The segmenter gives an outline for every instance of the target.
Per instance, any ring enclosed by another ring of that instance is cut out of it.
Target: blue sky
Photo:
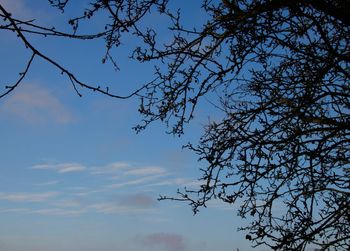
[[[116,100],[82,90],[83,98],[77,96],[66,78],[51,66],[37,59],[27,78],[14,92],[0,100],[0,126],[1,130],[0,151],[0,251],[156,251],[160,250],[171,251],[242,250],[250,250],[250,244],[244,240],[244,234],[235,229],[244,222],[236,216],[234,208],[214,201],[194,217],[190,207],[184,203],[157,201],[158,195],[175,195],[177,188],[196,186],[201,164],[191,152],[181,149],[182,145],[199,137],[204,123],[210,114],[202,112],[210,108],[202,106],[197,113],[197,118],[186,130],[186,134],[180,138],[166,134],[166,126],[156,122],[137,136],[132,129],[140,120],[137,110],[138,100]],[[112,90],[125,94],[139,85],[152,78],[151,67],[127,60],[128,51],[123,47],[115,52],[124,60],[118,61],[121,71],[116,73],[110,64],[100,64],[104,52],[103,41],[80,41],[31,38],[31,42],[70,69],[83,81],[91,83],[112,83]],[[11,32],[0,31],[0,62],[1,88],[16,79],[30,54]],[[46,1],[0,0],[1,4],[11,11],[13,16],[28,19],[35,17],[38,23],[64,25],[64,19],[57,10],[49,7]],[[85,1],[74,1],[76,5],[67,10],[67,17]],[[201,14],[191,9],[191,14],[199,20]],[[132,40],[126,38],[125,44],[133,44]],[[164,32],[163,36],[165,40],[168,35]]]

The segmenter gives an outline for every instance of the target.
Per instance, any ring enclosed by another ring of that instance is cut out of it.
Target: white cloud
[[[136,168],[125,172],[124,174],[127,175],[136,175],[140,176],[153,175],[165,174],[166,172],[164,168],[158,167],[144,167],[140,168]]]
[[[93,176],[100,175],[114,181],[109,184],[91,189],[87,187],[81,187],[69,188],[70,190],[74,190],[74,196],[87,196],[95,193],[106,192],[108,191],[126,187],[131,187],[142,186],[147,187],[181,185],[193,186],[194,182],[188,179],[176,178],[170,178],[171,174],[165,168],[157,166],[138,166],[124,162],[115,162],[100,166],[86,166],[78,163],[42,164],[38,164],[31,167],[31,169],[44,170],[51,170],[60,173],[84,172]],[[50,182],[45,185],[51,184]]]
[[[107,188],[115,189],[127,186],[143,184],[149,182],[158,178],[162,176],[147,176],[142,178],[127,181],[118,183],[110,184],[112,185],[107,186]]]
[[[66,106],[62,104],[58,98],[52,94],[43,86],[35,85],[37,84],[22,83],[22,85],[15,90],[11,95],[7,97],[0,108],[0,113],[4,113],[9,116],[14,117],[29,123],[36,124],[41,124],[45,123],[52,122],[60,124],[66,124],[74,121],[73,116]]]
[[[48,209],[43,209],[31,210],[30,213],[42,215],[59,216],[75,216],[80,215],[86,212],[86,210],[82,209],[73,210],[69,210],[58,208],[46,208]]]
[[[14,202],[40,202],[45,201],[51,198],[56,196],[59,193],[54,192],[36,193],[4,193],[0,192],[0,200],[4,200]]]
[[[123,181],[115,185],[115,187],[120,187],[128,185],[138,184],[157,179],[169,175],[166,169],[161,167],[155,166],[150,166],[142,167],[135,166],[126,162],[115,162],[102,166],[95,166],[91,167],[78,163],[64,163],[54,164],[46,163],[34,165],[30,169],[53,170],[59,173],[64,173],[84,171],[88,172],[91,175],[104,175],[114,180],[119,180]],[[131,177],[139,177],[138,179],[130,180]]]
[[[78,172],[84,171],[87,169],[84,165],[77,163],[63,163],[61,164],[41,164],[35,165],[30,168],[35,169],[40,169],[44,170],[46,169],[50,170],[54,170],[59,173],[63,173]]]
[[[29,209],[25,208],[0,208],[0,213],[25,213],[29,211]]]
[[[148,166],[144,167],[136,166],[132,164],[125,162],[113,162],[115,163],[108,164],[104,166],[93,167],[89,168],[90,172],[90,174],[95,175],[109,175],[107,176],[119,174],[117,175],[119,176],[114,176],[114,178],[118,178],[126,176],[142,176],[159,175],[164,174],[167,172],[164,168],[156,166]]]
[[[88,190],[88,189],[84,191],[81,191],[72,193],[72,195],[80,197],[85,197],[90,196],[94,194],[100,193],[104,193],[109,190],[111,189],[106,188],[102,188],[100,189],[96,189],[90,190],[92,189]]]
[[[39,209],[21,208],[0,208],[0,213],[12,213],[31,214],[45,215],[54,216],[75,216],[80,215],[86,212],[86,210],[84,209],[80,209],[70,210],[59,208],[49,208]]]
[[[74,172],[83,171],[87,168],[86,167],[80,164],[72,163],[67,163],[65,164],[61,164],[56,166],[56,170],[57,169],[59,173],[63,173]]]
[[[172,179],[162,180],[162,181],[154,183],[149,184],[146,186],[169,186],[174,185],[181,186],[186,186],[187,183],[188,185],[190,181],[188,179],[182,178],[174,178]]]
[[[141,214],[149,212],[153,212],[156,210],[153,208],[149,208],[135,207],[131,206],[119,205],[115,203],[110,203],[106,202],[108,203],[98,203],[88,206],[88,208],[93,210],[97,212],[97,213],[112,214],[136,214],[141,213]]]
[[[108,175],[115,174],[122,169],[130,167],[131,166],[127,163],[123,162],[115,162],[105,166],[93,167],[91,168],[91,172],[89,172],[93,175]]]

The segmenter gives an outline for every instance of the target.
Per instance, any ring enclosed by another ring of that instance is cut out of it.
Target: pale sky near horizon
[[[0,157],[0,251],[196,251],[217,251],[253,250],[244,238],[245,233],[236,231],[237,227],[244,223],[237,215],[237,211],[233,207],[214,201],[194,216],[189,206],[185,203],[170,201],[157,202],[159,195],[175,195],[178,188],[197,186],[200,175],[199,167],[205,163],[198,163],[196,155],[180,146],[190,141],[196,142],[202,131],[202,125],[208,115],[198,111],[198,119],[186,128],[186,133],[181,139],[165,133],[167,129],[162,123],[154,123],[142,133],[136,134],[132,129],[141,119],[137,112],[138,99],[122,101],[82,90],[83,98],[78,97],[66,77],[61,75],[55,68],[40,60],[36,59],[28,76],[14,92],[0,100],[0,126],[1,130]],[[81,81],[112,83],[112,91],[123,94],[152,78],[151,66],[145,66],[126,59],[130,52],[123,49],[114,51],[124,60],[118,61],[121,71],[115,72],[110,64],[100,64],[104,52],[103,41],[78,41],[55,39],[30,38],[33,43],[53,58],[72,70]],[[64,16],[45,1],[13,0],[0,0],[0,4],[6,8],[16,17],[28,19],[35,18],[38,24],[65,26],[63,21],[86,1],[74,1],[74,6],[69,6]],[[12,32],[0,30],[0,88],[16,80],[30,54]],[[190,9],[193,20],[201,18],[199,12]],[[134,41],[124,41],[126,45]]]

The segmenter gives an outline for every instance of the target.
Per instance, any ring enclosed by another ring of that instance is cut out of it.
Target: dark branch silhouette
[[[82,15],[68,21],[73,29],[71,34],[34,24],[34,20],[26,21],[15,19],[0,4],[0,16],[5,19],[0,25],[0,30],[16,32],[20,40],[32,51],[32,55],[18,81],[7,87],[1,98],[17,88],[27,73],[34,58],[39,57],[60,70],[69,78],[76,92],[80,95],[79,88],[87,88],[115,98],[140,97],[139,111],[143,116],[142,122],[135,128],[136,132],[145,129],[150,123],[160,120],[170,127],[170,132],[176,135],[183,134],[185,125],[193,119],[198,105],[206,96],[217,97],[213,103],[223,117],[208,123],[198,144],[187,145],[205,165],[200,180],[203,184],[197,189],[178,190],[178,197],[161,196],[160,200],[167,199],[189,202],[195,214],[211,200],[216,199],[239,206],[238,215],[250,219],[250,224],[241,228],[254,246],[266,245],[275,250],[305,250],[309,248],[320,250],[350,250],[350,54],[350,1],[346,0],[202,0],[202,10],[206,15],[203,25],[193,24],[197,28],[186,27],[180,17],[181,10],[170,9],[167,0],[94,0]],[[118,58],[114,59],[112,48],[120,45],[125,32],[142,41],[142,46],[132,49],[132,58],[142,63],[153,62],[155,66],[155,78],[128,96],[119,96],[97,87],[79,81],[74,74],[33,46],[27,38],[27,34],[63,37],[85,40],[103,38],[107,44],[103,61],[109,60],[117,67]],[[157,36],[158,23],[150,24],[145,28],[141,21],[149,15],[161,15],[169,18],[172,25],[168,30],[173,36],[169,43],[160,43]],[[97,12],[106,13],[109,18],[104,30],[91,35],[78,35],[80,22],[92,23]],[[50,4],[64,12],[70,1],[49,0]]]

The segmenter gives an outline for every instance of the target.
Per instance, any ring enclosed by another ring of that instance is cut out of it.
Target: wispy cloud
[[[102,188],[100,189],[88,189],[84,191],[83,190],[81,191],[76,192],[72,193],[72,195],[80,197],[86,197],[90,196],[94,194],[99,194],[97,193],[105,192],[110,189]]]
[[[48,163],[34,165],[30,169],[41,170],[51,170],[61,174],[77,172],[82,172],[86,175],[91,175],[91,178],[98,180],[93,187],[68,187],[71,196],[82,197],[92,196],[93,197],[97,196],[96,194],[115,192],[125,188],[133,188],[134,192],[140,191],[140,189],[151,191],[158,186],[184,186],[191,187],[198,184],[188,179],[178,178],[173,177],[173,174],[163,167],[157,166],[143,166],[125,162],[114,162],[109,164],[98,166],[88,166],[78,163],[66,163],[52,164]],[[133,202],[144,200],[144,204],[149,203],[152,201],[140,196],[128,200],[130,203],[133,199]],[[57,182],[53,181],[52,182],[42,183],[42,185],[47,185],[54,184]],[[123,209],[113,207],[113,210],[118,211]]]
[[[146,208],[131,206],[125,205],[121,205],[117,203],[111,202],[106,202],[104,203],[96,203],[88,206],[89,209],[94,211],[98,213],[111,214],[142,214],[147,213],[154,212],[154,208]]]
[[[157,203],[155,199],[149,195],[140,193],[141,194],[127,194],[118,198],[108,199],[102,199],[98,202],[92,202],[89,200],[80,200],[75,198],[67,199],[51,200],[47,203],[41,204],[43,208],[34,208],[28,207],[22,208],[0,208],[0,213],[14,213],[37,214],[42,215],[65,216],[69,216],[80,215],[84,213],[113,214],[142,214],[156,212],[157,210]],[[0,200],[5,200],[13,202],[42,202],[56,195],[55,193],[29,194],[22,193],[12,194],[8,194],[0,193]]]
[[[113,189],[121,188],[126,186],[137,185],[144,184],[154,180],[160,177],[158,176],[146,176],[141,178],[130,180],[117,183],[112,184],[107,186],[106,188]]]
[[[70,210],[59,208],[46,208],[40,209],[20,208],[0,208],[0,213],[9,213],[28,214],[46,215],[53,216],[75,216],[80,215],[86,212],[86,210],[82,209]]]
[[[156,175],[165,174],[166,172],[167,171],[163,168],[159,167],[142,167],[140,168],[135,168],[131,170],[126,171],[124,174],[127,175],[134,175],[141,176],[152,175]]]
[[[56,168],[57,169],[59,173],[63,173],[74,172],[83,171],[87,168],[86,167],[80,164],[72,163],[67,163],[65,164],[57,165]]]
[[[25,208],[0,208],[0,213],[25,213],[29,211],[29,209]]]
[[[54,170],[59,173],[64,173],[73,172],[84,171],[89,174],[95,176],[104,176],[115,181],[113,184],[106,185],[100,189],[97,189],[97,191],[104,191],[110,189],[115,189],[130,186],[145,184],[155,181],[163,177],[168,175],[166,168],[155,166],[139,166],[125,162],[114,162],[109,164],[98,166],[94,166],[90,167],[77,163],[46,164],[41,164],[35,165],[30,168],[34,169],[49,170]],[[91,193],[85,189],[78,189],[81,190],[86,190],[84,191],[80,191],[81,195],[87,195]]]
[[[59,208],[46,208],[48,209],[44,209],[30,210],[29,213],[42,215],[57,216],[75,216],[80,215],[86,212],[86,210],[84,209],[70,210]]]
[[[0,192],[0,200],[4,200],[14,202],[40,202],[45,201],[58,195],[58,193],[56,192],[35,193],[6,193]]]
[[[90,172],[90,174],[95,175],[119,175],[113,177],[116,178],[122,176],[143,176],[158,175],[165,174],[167,170],[162,167],[156,166],[138,166],[130,163],[124,162],[114,162],[103,166],[91,167],[89,168]]]
[[[136,237],[136,241],[141,244],[152,248],[157,247],[167,251],[185,251],[186,249],[185,241],[183,237],[183,236],[177,234],[167,233],[156,233],[148,235],[141,237]]]
[[[127,168],[131,165],[125,162],[113,162],[115,163],[108,164],[104,166],[102,166],[94,167],[90,168],[90,173],[93,175],[114,175],[121,170]]]
[[[112,179],[117,180],[121,180],[122,182],[109,186],[112,188],[117,188],[130,185],[138,184],[157,179],[164,176],[169,175],[166,169],[162,167],[156,166],[138,166],[125,162],[115,162],[101,166],[94,166],[90,167],[79,163],[62,163],[56,164],[46,163],[34,165],[30,169],[49,170],[53,170],[59,173],[64,173],[85,171],[91,175],[96,175],[107,176]]]
[[[40,86],[35,84],[23,83],[23,85],[15,91],[12,95],[8,97],[0,108],[0,112],[12,117],[15,117],[27,122],[35,124],[39,124],[51,122],[62,124],[66,124],[74,121],[73,116],[66,106],[61,103],[59,99],[48,91],[44,86]]]
[[[64,163],[60,164],[41,164],[35,165],[30,168],[35,169],[39,169],[46,170],[44,169],[54,170],[59,173],[63,173],[78,172],[83,171],[87,169],[84,165],[77,163]]]
[[[146,185],[149,186],[172,186],[170,185],[185,186],[187,185],[191,182],[187,179],[183,178],[170,178],[172,179],[168,179],[153,183]]]
[[[49,181],[35,184],[37,186],[50,186],[55,185],[60,183],[60,181],[56,180],[51,180],[53,181]]]

